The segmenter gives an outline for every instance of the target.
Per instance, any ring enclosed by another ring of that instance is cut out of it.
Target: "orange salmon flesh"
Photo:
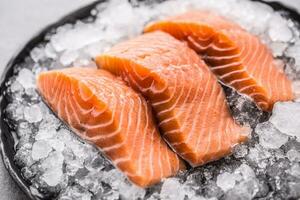
[[[174,175],[180,170],[185,168],[183,161],[171,150],[161,137],[152,116],[151,109],[142,96],[138,94],[128,87],[120,80],[108,72],[90,68],[74,68],[45,72],[41,73],[38,77],[37,83],[39,92],[55,113],[65,122],[80,136],[96,145],[113,163],[118,168],[135,184],[142,187],[146,187],[158,182],[163,178]]]
[[[291,83],[283,72],[276,67],[272,54],[269,50],[257,37],[252,35],[244,30],[236,24],[208,11],[189,11],[189,12],[163,20],[151,23],[145,27],[144,32],[150,32],[160,30],[168,33],[180,40],[187,42],[190,47],[200,54],[204,60],[221,81],[253,99],[262,110],[267,111],[271,111],[274,104],[278,101],[286,101],[293,100],[293,96]]]

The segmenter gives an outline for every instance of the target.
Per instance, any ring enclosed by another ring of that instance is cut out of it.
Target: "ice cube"
[[[37,62],[41,60],[46,58],[45,51],[44,52],[44,47],[40,46],[42,47],[36,47],[33,49],[32,50],[30,53],[31,58],[35,61],[33,62]]]
[[[71,131],[66,128],[62,127],[58,130],[57,135],[57,137],[63,141],[64,143],[68,143],[68,142],[73,140],[73,137]]]
[[[57,58],[57,54],[53,47],[51,43],[47,43],[44,50],[45,51],[45,55],[49,58],[55,59]]]
[[[93,172],[88,171],[86,168],[82,168],[78,170],[74,177],[75,177],[75,179],[78,184],[92,192],[94,194],[101,192],[102,194],[103,190],[102,185],[100,181],[101,173],[95,171]]]
[[[68,153],[66,152],[71,153],[69,152],[65,149],[64,149],[63,153],[65,157],[66,161],[65,160],[66,166],[66,173],[70,176],[74,176],[77,172],[80,169],[84,167],[84,165],[82,161],[83,160],[81,160],[77,158],[72,154],[68,155],[65,153]],[[71,158],[71,155],[73,155],[73,158]],[[65,156],[67,155],[68,157]]]
[[[100,54],[101,53],[103,53],[107,51],[112,45],[113,44],[106,41],[102,41],[102,40],[96,43],[92,44],[91,44],[86,47],[83,49],[84,53],[91,57],[94,57]]]
[[[104,172],[102,177],[102,181],[107,184],[110,185],[111,188],[115,190],[118,190],[119,187],[125,179],[125,176],[117,169],[113,169],[109,171],[106,171]]]
[[[300,152],[294,149],[289,150],[286,154],[287,158],[292,162],[300,162]]]
[[[229,188],[230,189],[226,194],[226,198],[224,199],[252,199],[259,191],[259,184],[254,171],[253,170],[250,166],[246,164],[243,164],[235,170],[233,174],[237,176],[239,175],[238,183],[233,187]],[[229,181],[230,177],[228,177],[227,181]]]
[[[64,66],[68,66],[69,65],[77,59],[79,55],[78,51],[66,51],[61,55],[60,59],[60,63]]]
[[[55,186],[59,184],[62,178],[63,174],[62,170],[55,168],[47,170],[42,176],[42,179],[50,186]]]
[[[270,45],[271,51],[272,49],[273,54],[275,57],[279,57],[283,55],[285,50],[287,49],[288,45],[287,43],[283,42],[272,42]]]
[[[161,189],[160,196],[162,200],[170,200],[174,199],[179,200],[184,200],[185,196],[185,195],[181,190],[182,185],[179,183],[178,179],[174,178],[169,178],[164,181]]]
[[[39,98],[40,97],[35,88],[28,88],[25,90],[26,98],[29,98],[32,102],[36,102]]]
[[[300,182],[289,182],[288,184],[290,193],[289,195],[290,199],[298,199],[300,196]]]
[[[269,163],[269,159],[271,156],[270,152],[269,152],[261,146],[259,145],[255,145],[254,147],[249,149],[249,152],[246,158],[247,158],[248,162],[249,161],[253,164],[261,168],[266,168]]]
[[[292,84],[293,92],[295,96],[296,100],[297,98],[299,103],[300,98],[300,81],[293,81]]]
[[[269,28],[268,33],[271,40],[273,41],[288,42],[292,40],[293,38],[293,34],[287,23],[287,22],[280,14],[277,14],[273,15],[269,22]]]
[[[24,118],[24,105],[17,103],[12,103],[8,104],[6,108],[6,112],[8,113],[10,119],[15,120],[13,121],[18,121]]]
[[[299,179],[300,179],[300,164],[298,163],[294,163],[291,167],[291,168],[286,170],[286,172],[295,177]]]
[[[217,180],[216,182],[218,186],[219,187],[224,191],[226,192],[227,191],[230,189],[234,188],[235,186],[237,181],[240,181],[242,177],[238,174],[233,174],[226,172],[223,173],[217,176]]]
[[[119,186],[119,190],[121,198],[122,199],[126,200],[137,199],[143,199],[146,193],[145,189],[138,187],[132,184],[127,181],[125,181]]]
[[[34,161],[31,155],[32,155],[32,144],[30,143],[26,143],[19,149],[17,151],[15,155],[14,159],[18,166],[23,167],[27,166],[31,166],[34,162]]]
[[[52,138],[56,135],[56,130],[54,129],[49,129],[51,130],[45,129],[39,129],[35,137],[36,140],[46,140]]]
[[[23,86],[16,80],[12,82],[10,86],[10,89],[12,93],[17,93],[18,92],[22,93],[24,90]]]
[[[289,47],[288,48],[285,53],[285,56],[292,58],[294,61],[294,65],[293,67],[296,72],[300,72],[300,40],[297,41],[297,42]]]
[[[64,26],[64,30],[58,31],[57,34],[52,37],[50,41],[52,45],[56,52],[61,52],[65,50],[76,50],[81,48],[92,43],[94,43],[102,39],[103,38],[103,34],[102,27],[96,26],[92,24],[85,24],[81,22],[80,21],[77,25],[76,23],[76,29],[70,27]]]
[[[252,200],[253,198],[259,190],[259,187],[256,180],[255,179],[251,179],[242,182],[232,189],[227,192],[225,196],[225,199],[228,200],[237,200],[241,199],[246,200]]]
[[[65,144],[61,141],[57,139],[49,139],[47,140],[50,146],[55,150],[61,152],[64,150],[65,146]]]
[[[255,172],[253,170],[250,166],[246,164],[242,164],[239,168],[236,169],[235,173],[240,174],[241,174],[244,180],[247,180],[256,178]]]
[[[241,158],[245,157],[248,153],[248,147],[246,145],[242,145],[243,144],[239,145],[236,145],[234,148],[233,152],[233,156],[236,158]]]
[[[288,136],[282,133],[276,129],[272,123],[268,122],[263,122],[265,123],[258,124],[255,130],[255,131],[259,136],[259,143],[265,148],[275,149],[279,148],[283,145],[288,141]]]
[[[42,179],[50,186],[55,186],[61,182],[63,175],[62,167],[64,159],[63,155],[60,152],[54,151],[44,160],[41,162],[41,166],[45,171],[43,175],[42,174]]]
[[[73,62],[73,66],[83,67],[96,68],[97,68],[97,64],[96,66],[95,62],[91,61],[91,59],[87,58],[78,58],[80,59],[77,59]]]
[[[279,131],[288,135],[297,137],[297,140],[300,140],[300,103],[298,102],[279,102],[275,104],[273,109],[273,113],[269,121],[276,127]]]
[[[58,198],[58,200],[90,200],[92,199],[92,195],[91,193],[80,186],[76,185],[68,187],[67,186],[66,190],[62,191]]]
[[[18,75],[16,80],[21,84],[23,88],[27,89],[28,88],[34,88],[35,86],[35,78],[33,74],[29,69],[25,68],[21,69]]]
[[[97,155],[93,157],[87,157],[89,158],[85,159],[85,167],[91,171],[98,169],[102,169],[104,166],[104,162],[105,162],[103,158],[101,156]]]
[[[61,124],[62,126],[62,122],[58,119],[52,114],[46,113],[47,114],[43,114],[43,119],[39,126],[39,130],[44,130],[50,132],[56,130],[60,127]],[[56,135],[58,136],[59,134],[59,130]]]
[[[28,123],[26,122],[22,122],[18,124],[17,131],[17,135],[20,137],[24,137],[28,135],[32,134],[32,132]]]
[[[37,160],[47,157],[48,155],[52,150],[51,146],[44,140],[41,140],[37,141],[33,144],[32,149],[32,158],[35,160]]]
[[[36,197],[42,198],[45,196],[43,194],[39,192],[37,188],[32,185],[29,187],[29,188],[32,195],[34,195]]]
[[[227,18],[228,15],[234,21],[238,22],[238,24],[247,30],[255,34],[260,34],[264,32],[270,19],[272,15],[273,10],[271,7],[261,3],[257,2],[253,3],[254,2],[240,1],[235,2],[237,3],[230,4],[226,6],[230,9],[224,14]],[[219,5],[219,2],[214,3]],[[219,9],[222,9],[221,5]]]
[[[250,98],[243,94],[238,93],[236,90],[221,83],[222,86],[225,92],[227,100],[233,116],[240,124],[250,125],[251,127],[255,127],[258,122],[260,122],[263,117],[264,117],[263,113]]]
[[[41,109],[38,104],[33,105],[29,106],[28,106],[24,108],[24,116],[27,121],[31,123],[35,123],[41,121],[43,117],[43,115]]]
[[[26,166],[27,167],[23,167],[21,170],[23,176],[27,179],[31,179],[37,174],[33,172],[35,171],[31,169],[33,167],[31,166],[30,168]]]

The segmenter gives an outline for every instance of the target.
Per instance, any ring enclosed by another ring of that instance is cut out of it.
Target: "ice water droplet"
[[[40,105],[35,104],[35,105],[25,107],[24,110],[24,116],[27,121],[31,123],[35,123],[41,121],[43,117],[43,115],[39,106]]]
[[[32,150],[32,158],[35,160],[37,160],[47,157],[48,155],[52,150],[51,146],[44,140],[38,140],[40,141],[36,141],[33,145]]]

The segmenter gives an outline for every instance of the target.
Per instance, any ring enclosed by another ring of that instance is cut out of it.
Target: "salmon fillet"
[[[182,41],[186,41],[190,47],[200,54],[205,61],[222,82],[234,88],[241,93],[245,94],[252,98],[263,111],[271,111],[275,102],[280,101],[288,101],[293,99],[291,83],[283,72],[276,67],[273,57],[270,51],[256,36],[252,35],[244,30],[236,24],[208,11],[191,11],[186,13],[157,22],[151,23],[145,27],[144,32],[150,32],[160,30],[168,33]]]
[[[228,110],[223,91],[216,79],[205,64],[194,51],[168,34],[161,32],[153,32],[116,45],[111,50],[95,59],[98,66],[122,77],[131,87],[140,92],[149,100],[155,112],[160,127],[166,140],[176,152],[193,166],[201,165],[210,161],[216,160],[231,153],[233,146],[246,140],[249,129],[237,125],[232,118]]]
[[[158,182],[163,178],[174,175],[181,169],[185,168],[183,161],[171,150],[161,137],[153,120],[151,109],[144,99],[121,81],[108,72],[102,70],[83,68],[68,68],[66,69],[46,72],[39,74],[37,82],[39,91],[45,100],[57,115],[73,129],[78,135],[96,145],[101,149],[108,158],[112,160],[113,164],[117,167],[134,183],[141,187],[145,187]]]

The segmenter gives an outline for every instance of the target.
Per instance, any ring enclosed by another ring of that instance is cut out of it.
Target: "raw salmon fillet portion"
[[[131,40],[118,44],[105,54],[96,57],[96,62],[98,66],[122,77],[131,87],[140,92],[149,100],[155,112],[160,127],[166,140],[176,152],[193,166],[201,165],[210,161],[216,160],[231,153],[233,146],[246,140],[248,132],[248,128],[241,127],[234,122],[228,110],[223,91],[217,80],[197,54],[185,44],[177,40],[168,34],[161,32],[154,32],[145,34]]]
[[[275,102],[280,101],[288,101],[293,99],[291,83],[283,72],[279,70],[276,66],[272,55],[268,48],[255,36],[250,34],[234,23],[208,11],[191,11],[189,12],[147,25],[144,31],[149,32],[160,30],[168,33],[182,41],[186,41],[190,47],[200,54],[205,61],[211,68],[221,81],[242,93],[247,95],[253,99],[261,109],[267,111],[271,110]]]
[[[83,68],[67,68],[67,69],[45,72],[40,74],[37,82],[39,91],[44,99],[57,115],[71,127],[78,135],[96,145],[101,149],[108,158],[112,160],[113,164],[117,167],[134,183],[141,187],[145,187],[158,182],[163,178],[174,175],[181,169],[185,168],[183,162],[168,146],[161,137],[153,120],[151,109],[144,98],[128,87],[120,80],[108,72],[102,70]]]

